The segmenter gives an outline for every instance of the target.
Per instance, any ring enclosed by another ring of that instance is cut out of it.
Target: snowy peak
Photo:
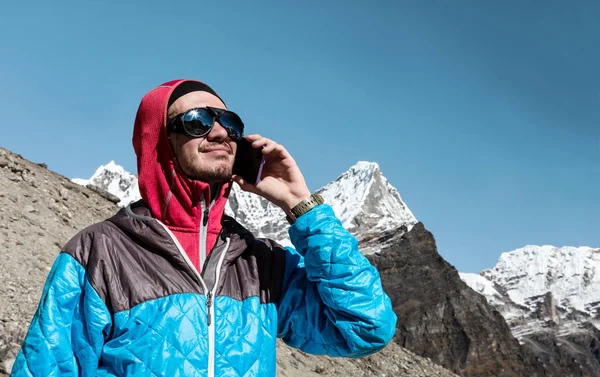
[[[569,307],[584,312],[589,305],[600,301],[600,249],[594,249],[590,247],[575,247],[567,246],[558,248],[550,245],[539,246],[527,245],[527,246],[502,254],[494,269],[482,271],[482,275],[505,288],[507,293],[514,302],[521,305],[526,304],[526,300],[531,297],[540,296],[550,291],[560,306]]]
[[[92,177],[92,178],[96,177],[100,177],[100,176],[109,172],[112,173],[122,175],[131,175],[130,173],[125,171],[125,169],[121,166],[117,164],[116,164],[114,160],[112,160],[107,164],[105,165],[101,165],[96,171]]]
[[[393,229],[405,224],[409,230],[417,223],[416,218],[402,200],[399,193],[387,180],[382,174],[377,163],[360,161],[335,180],[318,191],[324,198],[326,202],[331,204],[344,226],[351,231],[356,228],[369,229],[374,232]]]
[[[490,304],[499,310],[511,327],[513,334],[520,339],[526,336],[551,329],[558,336],[574,333],[591,325],[600,330],[600,250],[589,247],[564,247],[528,245],[502,254],[494,268],[482,271],[480,275],[468,274],[460,274],[461,278],[473,289],[485,296]]]
[[[119,206],[125,206],[141,198],[138,186],[138,181],[136,176],[128,172],[121,166],[112,161],[107,164],[99,167],[90,179],[82,179],[76,178],[72,181],[83,186],[90,184],[98,187],[116,196],[120,199]]]

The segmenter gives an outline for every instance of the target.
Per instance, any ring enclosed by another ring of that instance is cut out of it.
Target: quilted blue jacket
[[[358,250],[356,239],[345,230],[328,205],[321,205],[300,217],[290,229],[290,237],[296,248],[284,248],[269,240],[256,239],[230,217],[224,217],[223,230],[200,275],[190,262],[169,229],[151,216],[143,203],[122,209],[115,217],[85,229],[70,241],[56,260],[45,285],[40,304],[10,376],[274,376],[276,371],[275,337],[281,337],[286,343],[307,353],[349,357],[360,357],[380,350],[390,341],[395,331],[396,317],[382,288],[378,272]]]

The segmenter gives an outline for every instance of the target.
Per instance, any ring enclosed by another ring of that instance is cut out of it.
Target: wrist
[[[311,196],[311,194],[307,189],[306,193],[303,193],[299,195],[295,195],[290,197],[284,201],[281,207],[283,211],[287,214],[291,214],[291,209],[303,201],[307,199]]]
[[[290,224],[294,224],[297,218],[301,217],[307,212],[308,212],[320,204],[325,203],[323,198],[320,194],[316,193],[303,200],[295,206],[291,208],[291,210],[286,212],[286,218]]]

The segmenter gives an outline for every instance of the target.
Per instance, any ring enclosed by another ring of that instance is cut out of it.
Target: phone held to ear
[[[263,154],[261,148],[253,148],[250,142],[248,142],[245,138],[241,138],[237,143],[237,149],[233,169],[233,174],[239,175],[247,182],[255,185],[259,183],[265,159]]]

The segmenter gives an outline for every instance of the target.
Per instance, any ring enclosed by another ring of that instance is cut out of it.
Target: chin
[[[204,169],[196,169],[188,174],[191,179],[196,180],[202,181],[208,183],[224,183],[230,181],[232,177],[232,168],[231,164],[227,164],[222,166],[218,166],[213,169],[208,170]]]

